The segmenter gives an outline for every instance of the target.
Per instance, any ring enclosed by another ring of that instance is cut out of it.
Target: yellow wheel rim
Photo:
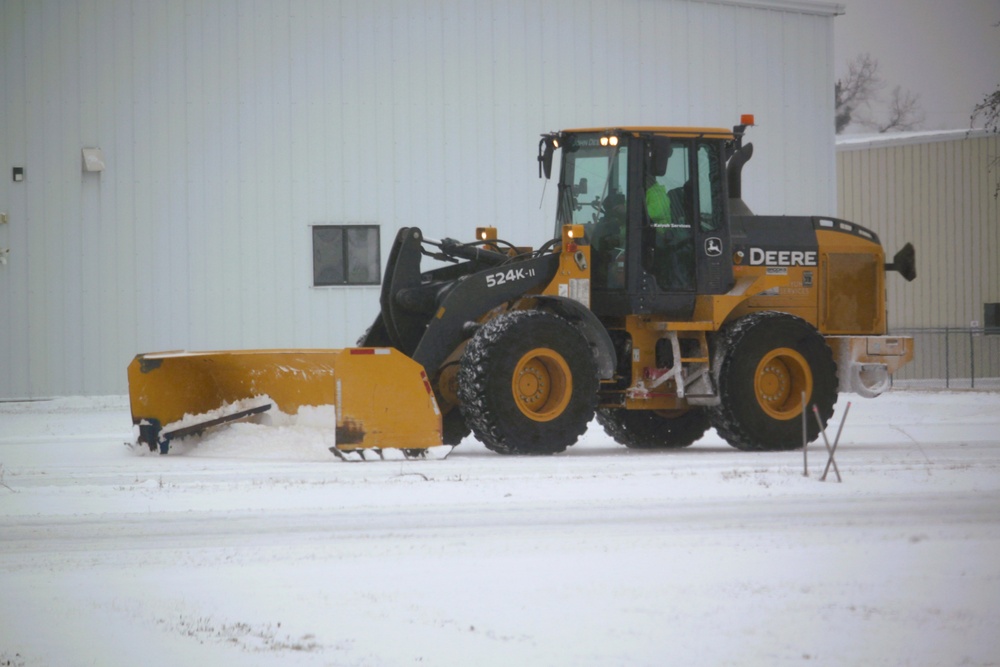
[[[806,405],[811,397],[813,386],[813,378],[809,365],[800,353],[790,348],[777,348],[763,357],[758,365],[754,378],[754,390],[757,401],[766,414],[775,419],[787,420],[800,416],[803,408],[802,393],[805,392]]]
[[[514,401],[522,413],[533,421],[544,422],[550,421],[561,415],[569,403],[572,392],[572,377],[568,365],[562,356],[548,348],[536,348],[523,355],[516,365],[512,380],[512,389]]]

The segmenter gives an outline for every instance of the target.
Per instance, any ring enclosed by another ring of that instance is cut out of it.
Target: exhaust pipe
[[[741,174],[743,166],[750,160],[753,154],[753,143],[748,143],[739,147],[732,155],[726,164],[730,214],[735,215],[752,215],[752,212],[742,199],[742,179]]]

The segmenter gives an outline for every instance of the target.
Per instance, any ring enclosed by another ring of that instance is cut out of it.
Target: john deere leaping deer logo
[[[721,239],[717,237],[710,237],[705,240],[705,252],[707,256],[712,257],[718,256],[722,254],[722,246]]]

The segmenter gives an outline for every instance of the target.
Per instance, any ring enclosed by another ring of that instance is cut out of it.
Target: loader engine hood
[[[734,265],[771,267],[806,266],[817,266],[819,257],[819,246],[815,229],[814,218],[789,216],[762,216],[747,215],[732,217],[731,232]]]
[[[915,277],[913,248],[909,244],[897,254],[894,263],[886,264],[884,251],[877,235],[869,229],[845,220],[822,217],[774,216],[733,216],[731,227],[734,271],[738,274],[788,276],[789,284],[780,290],[762,293],[753,303],[754,307],[805,306],[807,299],[816,310],[817,325],[823,334],[882,335],[887,330],[884,298],[885,271],[898,270],[907,280]]]

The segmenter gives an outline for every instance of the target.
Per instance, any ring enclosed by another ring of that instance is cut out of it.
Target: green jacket
[[[661,183],[656,183],[646,190],[646,207],[648,215],[654,225],[661,224],[671,224],[671,207],[669,198],[666,190]]]

